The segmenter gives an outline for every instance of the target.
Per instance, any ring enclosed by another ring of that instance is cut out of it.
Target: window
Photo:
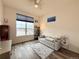
[[[17,13],[16,26],[16,36],[21,36],[30,35],[34,35],[34,25],[33,18],[31,18],[31,17],[18,14]]]

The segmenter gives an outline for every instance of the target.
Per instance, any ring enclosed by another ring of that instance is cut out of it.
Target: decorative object
[[[38,20],[35,20],[35,23],[38,23]]]
[[[56,16],[50,16],[52,17],[48,17],[47,22],[55,22],[56,20]]]
[[[4,24],[7,23],[8,23],[8,19],[6,18],[4,18]]]
[[[61,41],[61,47],[69,49],[69,38],[66,36],[62,36],[60,37]]]
[[[40,27],[36,26],[35,25],[34,32],[34,39],[37,40],[38,40],[38,38],[40,35]]]

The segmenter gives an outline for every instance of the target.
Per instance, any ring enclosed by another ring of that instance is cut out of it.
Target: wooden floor
[[[56,51],[49,56],[49,59],[53,59],[53,57],[56,59],[79,59],[79,54],[73,52],[65,49],[63,48],[62,48],[58,51]]]
[[[12,47],[12,51],[11,54],[12,52],[11,59],[42,59],[32,50],[33,49],[28,46],[32,44],[38,43],[38,41],[30,41],[32,42],[27,42],[20,44],[18,44]],[[79,59],[79,54],[77,54],[68,50],[62,48],[58,51],[55,51],[50,55],[45,59]]]

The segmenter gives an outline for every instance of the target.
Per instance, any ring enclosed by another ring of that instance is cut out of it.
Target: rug
[[[31,47],[35,52],[37,55],[41,57],[41,59],[46,59],[54,50],[51,49],[44,45],[40,43],[35,43],[37,44],[32,44]]]

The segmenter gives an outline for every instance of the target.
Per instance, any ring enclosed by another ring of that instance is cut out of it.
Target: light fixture
[[[40,0],[35,0],[34,3],[35,3],[34,7],[37,8],[39,7]]]
[[[36,4],[33,6],[36,8],[38,8],[38,5]]]

